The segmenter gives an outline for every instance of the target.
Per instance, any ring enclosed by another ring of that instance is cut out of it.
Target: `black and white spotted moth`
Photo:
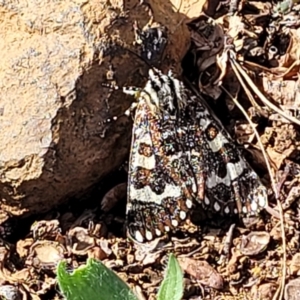
[[[230,216],[236,214],[255,215],[267,205],[267,192],[257,175],[247,163],[228,134],[207,108],[200,97],[195,95],[169,72],[166,76],[156,69],[149,69],[149,79],[144,88],[123,88],[124,92],[135,96],[136,100],[129,167],[128,183],[127,216],[127,229],[130,236],[138,242],[150,241],[171,231],[184,223],[197,202],[214,214]]]

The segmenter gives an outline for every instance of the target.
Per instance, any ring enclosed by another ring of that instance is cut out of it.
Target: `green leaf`
[[[167,267],[165,276],[163,281],[159,289],[158,294],[157,300],[167,300],[171,299],[174,300],[178,300],[182,299],[183,295],[183,274],[180,266],[177,260],[173,254],[172,253],[169,257],[168,265]]]
[[[86,265],[81,266],[71,273],[66,270],[66,263],[61,261],[57,268],[57,278],[60,289],[64,296],[68,300],[117,300],[115,299],[124,300],[138,300],[138,299],[129,288],[127,284],[118,277],[114,272],[109,269],[102,263],[94,259],[88,259]]]

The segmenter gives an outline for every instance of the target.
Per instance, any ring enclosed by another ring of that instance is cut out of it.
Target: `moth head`
[[[156,113],[167,113],[171,115],[174,115],[186,105],[185,101],[186,97],[184,96],[183,89],[181,86],[181,82],[174,78],[170,72],[171,76],[162,74],[161,71],[154,69],[149,69],[149,79],[143,91],[144,92],[143,96],[145,96],[150,107],[153,107]]]

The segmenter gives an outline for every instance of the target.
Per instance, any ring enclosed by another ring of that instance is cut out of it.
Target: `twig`
[[[236,67],[232,63],[232,68],[240,83],[244,89],[245,92],[253,106],[260,111],[263,109],[257,104],[257,103],[252,95],[250,91],[246,86],[246,85],[242,79],[242,78]]]
[[[272,186],[276,199],[279,212],[281,226],[282,242],[283,253],[282,262],[282,278],[281,283],[272,299],[276,300],[279,293],[279,300],[283,299],[283,297],[286,275],[286,244],[284,226],[284,222],[283,211],[282,206],[279,200],[279,196],[277,188],[274,177],[267,155],[255,126],[244,109],[240,104],[235,97],[234,97],[223,87],[221,88],[225,91],[235,104],[241,111],[244,115],[252,128],[256,137],[258,141],[259,146],[263,154],[267,167],[270,177]],[[243,80],[240,82],[243,87],[247,89]],[[232,64],[233,70],[236,66]]]
[[[268,107],[279,114],[283,117],[291,122],[296,124],[300,126],[300,121],[296,118],[287,114],[267,99],[262,93],[256,86],[253,82],[251,78],[249,76],[243,69],[236,60],[235,57],[235,53],[232,51],[230,51],[230,60],[232,68],[234,69],[236,74],[237,74],[237,72],[241,74],[244,79],[253,91],[267,107]]]
[[[223,244],[223,248],[222,251],[224,255],[228,258],[230,253],[230,248],[232,244],[233,237],[233,233],[236,226],[236,224],[232,224],[229,229],[226,236],[225,240]]]

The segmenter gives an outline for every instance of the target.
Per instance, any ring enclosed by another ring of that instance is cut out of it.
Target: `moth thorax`
[[[176,97],[174,97],[173,92],[170,96],[170,94],[164,97],[160,100],[160,106],[162,110],[162,111],[166,112],[170,115],[171,115],[175,116],[183,107],[180,102],[179,104]]]
[[[161,110],[158,99],[157,97],[153,97],[149,94],[146,92],[145,92],[141,94],[141,97],[146,103],[152,113],[152,114],[157,115],[161,115],[162,110]]]

